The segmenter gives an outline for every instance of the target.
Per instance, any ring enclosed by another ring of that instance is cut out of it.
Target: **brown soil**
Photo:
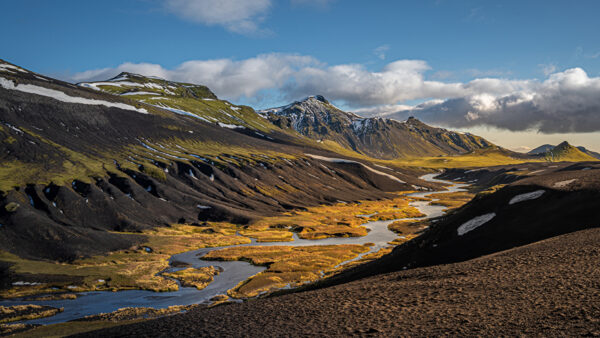
[[[563,235],[525,246],[459,263],[421,268],[375,276],[327,288],[205,309],[201,308],[184,314],[85,334],[91,336],[234,336],[372,335],[381,336],[482,335],[486,336],[509,335],[540,335],[545,336],[600,335],[600,271],[597,267],[600,260],[600,229],[589,229]]]

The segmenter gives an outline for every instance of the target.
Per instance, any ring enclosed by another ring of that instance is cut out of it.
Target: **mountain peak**
[[[559,149],[572,147],[569,143],[568,141],[563,141],[562,143],[558,144],[555,148]]]
[[[328,99],[327,101],[324,96],[320,95],[313,95],[309,96],[300,101],[301,102],[312,100],[316,100],[321,102],[324,103],[328,104],[329,103]]]

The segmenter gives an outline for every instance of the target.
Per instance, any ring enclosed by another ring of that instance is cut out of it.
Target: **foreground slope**
[[[600,255],[597,244],[600,239],[600,229],[590,229],[555,237],[545,241],[464,262],[396,272],[367,278],[333,287],[236,304],[192,311],[185,314],[162,318],[138,324],[84,334],[85,337],[132,336],[148,335],[164,337],[195,336],[283,336],[330,335],[338,336],[357,335],[393,336],[474,335],[494,336],[503,335],[534,335],[551,336],[600,335],[600,305],[597,290],[600,271],[596,268]]]
[[[410,118],[404,122],[381,118],[365,118],[341,110],[330,103],[323,97],[319,95],[309,97],[286,106],[263,110],[259,112],[279,127],[294,130],[310,138],[322,141],[328,140],[336,142],[346,148],[372,157],[384,159],[391,159],[399,157],[453,155],[466,153],[473,150],[489,148],[494,145],[482,138],[468,133],[463,134],[429,126],[414,118]]]

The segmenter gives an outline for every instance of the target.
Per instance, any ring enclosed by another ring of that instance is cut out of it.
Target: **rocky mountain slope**
[[[135,236],[116,236],[115,231],[135,232],[144,229],[180,222],[227,221],[243,225],[263,216],[323,203],[388,197],[387,191],[410,189],[412,183],[426,186],[407,170],[402,174],[390,169],[380,168],[384,176],[356,163],[333,163],[312,158],[305,153],[329,155],[322,149],[310,146],[255,114],[250,107],[239,107],[217,99],[206,87],[168,83],[157,78],[149,84],[132,74],[125,74],[106,85],[130,93],[143,87],[143,91],[160,93],[159,104],[148,99],[154,94],[114,95],[86,87],[105,88],[104,84],[73,85],[40,75],[0,60],[0,248],[22,257],[64,260],[128,247],[140,239]],[[180,113],[191,103],[204,109],[205,115]]]
[[[294,130],[310,138],[320,141],[334,141],[346,148],[375,158],[390,159],[399,157],[453,155],[495,146],[483,138],[471,134],[454,132],[429,126],[414,118],[410,118],[404,122],[381,118],[364,118],[351,113],[342,111],[327,101],[324,97],[317,95],[298,101],[286,106],[259,111],[259,113],[281,128]]]

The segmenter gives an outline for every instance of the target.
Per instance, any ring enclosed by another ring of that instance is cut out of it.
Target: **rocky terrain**
[[[286,106],[258,111],[264,116],[281,128],[294,130],[303,135],[321,142],[328,141],[333,141],[348,149],[376,158],[390,159],[409,156],[431,156],[455,154],[463,154],[478,149],[482,149],[495,146],[486,140],[478,136],[449,131],[445,129],[431,127],[412,117],[404,122],[383,118],[364,118],[352,113],[344,112],[327,101],[323,96],[318,95],[309,97]]]

